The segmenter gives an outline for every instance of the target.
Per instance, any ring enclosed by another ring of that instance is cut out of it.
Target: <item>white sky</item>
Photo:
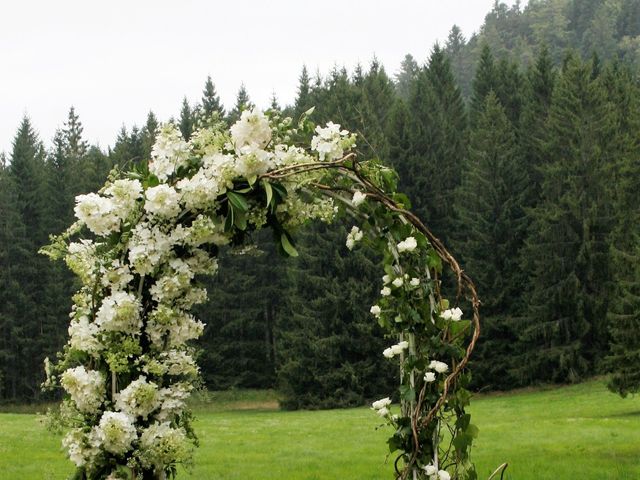
[[[0,20],[0,150],[10,151],[12,140],[23,115],[27,113],[46,144],[50,145],[55,129],[62,126],[70,106],[74,105],[84,126],[85,139],[103,146],[112,145],[121,126],[142,125],[150,108],[162,120],[178,115],[182,99],[185,94],[192,104],[199,101],[207,75],[211,76],[227,109],[233,105],[238,88],[244,81],[253,102],[265,108],[274,91],[282,106],[294,101],[301,65],[306,64],[312,74],[319,70],[324,75],[336,64],[350,68],[360,61],[365,67],[375,54],[390,74],[395,73],[404,55],[409,52],[420,62],[424,62],[434,41],[444,41],[452,25],[458,24],[467,38],[479,28],[494,0],[404,0],[386,1],[326,0],[313,2],[298,0],[237,0],[220,2],[200,0],[111,0],[107,1],[75,0],[20,0],[3,4]]]

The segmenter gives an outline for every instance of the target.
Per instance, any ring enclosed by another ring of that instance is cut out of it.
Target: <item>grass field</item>
[[[475,399],[471,412],[481,432],[473,453],[481,479],[486,479],[494,468],[506,460],[510,465],[504,478],[516,480],[640,480],[640,397],[622,399],[606,391],[603,381],[593,381],[579,385],[546,390],[482,396]],[[277,412],[273,392],[244,392],[239,396],[233,393],[214,394],[199,398],[194,404],[198,419],[196,425],[201,441],[192,473],[181,472],[180,478],[199,479],[250,480],[391,479],[391,466],[384,464],[386,429],[375,430],[379,422],[373,412],[365,408],[344,410],[305,412]],[[64,479],[72,470],[60,449],[60,438],[47,433],[33,414],[1,413],[0,418],[0,480]]]

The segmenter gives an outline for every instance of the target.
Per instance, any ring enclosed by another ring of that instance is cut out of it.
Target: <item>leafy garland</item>
[[[251,243],[251,232],[269,226],[283,255],[297,256],[292,231],[312,219],[329,222],[338,215],[351,215],[359,221],[345,240],[350,250],[363,243],[384,253],[384,273],[380,301],[371,308],[371,314],[397,343],[382,352],[387,358],[400,357],[400,413],[393,414],[389,397],[373,403],[372,407],[394,431],[387,443],[395,459],[397,479],[476,479],[468,451],[478,432],[465,410],[469,402],[467,363],[479,333],[478,299],[474,285],[441,243],[409,209],[409,199],[396,192],[396,172],[376,160],[358,161],[355,152],[356,137],[333,123],[314,128],[306,113],[298,123],[256,110],[244,111],[239,121],[227,131],[221,123],[197,130],[189,142],[184,142],[174,124],[162,126],[148,164],[128,171],[114,170],[100,192],[77,197],[77,222],[42,251],[54,259],[63,258],[83,283],[74,297],[68,342],[55,367],[47,362],[48,386],[61,385],[68,393],[60,409],[68,432],[63,441],[70,459],[77,465],[76,479],[156,479],[177,476],[177,464],[189,464],[197,441],[186,402],[199,377],[191,343],[201,335],[204,325],[190,314],[192,305],[206,301],[206,291],[197,283],[197,276],[215,274],[219,249],[225,244],[240,248]],[[453,271],[458,287],[457,302],[464,294],[471,302],[472,320],[462,320],[463,312],[441,296],[440,285],[445,267]]]

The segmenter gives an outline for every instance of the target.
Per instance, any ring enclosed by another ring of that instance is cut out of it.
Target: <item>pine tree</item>
[[[75,108],[72,106],[69,111],[68,118],[63,131],[67,151],[64,153],[68,156],[76,159],[81,157],[86,154],[88,146],[86,142],[82,138],[83,126],[75,112]]]
[[[246,89],[244,83],[242,83],[237,95],[235,104],[233,109],[229,113],[227,119],[228,124],[231,125],[235,123],[239,119],[241,114],[244,110],[253,108],[253,104],[251,103],[250,98]]]
[[[516,382],[510,372],[513,356],[518,350],[517,336],[513,324],[513,317],[519,309],[520,289],[526,279],[519,267],[520,251],[523,245],[526,224],[523,206],[528,180],[518,153],[515,131],[494,93],[490,92],[485,101],[485,105],[471,134],[468,163],[464,171],[462,184],[456,195],[456,207],[460,220],[460,234],[462,238],[458,243],[458,250],[463,252],[463,264],[482,293],[483,332],[474,355],[474,383],[490,389],[501,389],[512,388]]]
[[[417,63],[412,55],[407,54],[401,63],[399,72],[395,75],[396,87],[396,91],[399,97],[406,101],[409,99],[411,92],[411,88],[413,83],[416,79],[420,69]]]
[[[294,114],[296,118],[314,106],[314,101],[307,68],[305,64],[302,69],[299,79],[297,94],[294,106]]]
[[[486,97],[491,91],[496,92],[498,83],[496,69],[495,61],[489,45],[485,43],[482,48],[472,84],[472,95],[470,109],[470,119],[472,124],[483,109]]]
[[[188,141],[189,140],[194,129],[194,116],[192,110],[186,97],[184,97],[183,100],[180,114],[179,125],[180,130],[184,139]]]
[[[6,211],[11,224],[7,226],[12,232],[5,232],[8,242],[5,252],[5,260],[7,268],[0,307],[0,316],[5,323],[9,356],[11,360],[5,373],[5,395],[11,399],[31,399],[39,397],[39,385],[42,379],[43,344],[47,344],[46,315],[46,304],[43,300],[42,293],[49,279],[45,261],[36,251],[47,241],[47,233],[44,228],[48,202],[44,174],[44,149],[28,118],[24,117],[13,142],[11,162],[6,172],[7,177],[5,181],[7,202]]]
[[[155,138],[157,133],[159,124],[157,119],[155,115],[152,111],[149,111],[145,125],[142,130],[141,134],[142,152],[142,159],[147,160],[151,158],[151,153],[153,146],[155,142]]]
[[[530,346],[521,360],[520,378],[524,381],[575,381],[592,372],[607,348],[606,312],[610,286],[608,240],[611,228],[611,203],[608,197],[609,169],[616,154],[612,147],[616,138],[615,125],[600,79],[592,80],[592,67],[573,57],[569,58],[555,89],[547,127],[549,132],[546,154],[551,160],[543,167],[542,200],[531,212],[532,220],[522,268],[532,277],[528,296],[527,325],[523,328],[522,341]]]
[[[546,161],[547,157],[543,147],[547,137],[547,121],[551,104],[556,75],[549,49],[544,45],[539,53],[534,66],[529,69],[523,95],[523,109],[520,121],[520,153],[524,160],[524,164],[527,169],[530,182],[529,197],[526,201],[526,205],[535,206],[538,202],[542,183],[541,168]]]
[[[612,193],[614,200],[616,225],[611,237],[612,276],[614,281],[609,304],[608,320],[611,339],[610,353],[605,360],[605,369],[611,373],[609,388],[623,396],[640,391],[640,208],[637,201],[637,193],[640,186],[640,160],[637,154],[640,148],[640,89],[629,69],[616,64],[606,69],[603,79],[617,119],[618,141]]]
[[[378,266],[361,251],[348,252],[342,240],[340,248],[335,243],[335,230],[341,240],[347,236],[344,224],[326,226],[318,224],[310,227],[299,238],[298,249],[300,253],[293,270],[293,288],[289,296],[290,312],[282,316],[278,331],[279,358],[278,385],[284,397],[281,404],[286,409],[309,408],[331,408],[361,405],[366,401],[377,398],[389,389],[395,372],[391,365],[379,353],[384,347],[379,328],[365,307],[373,302],[381,285],[369,280],[378,275]]]
[[[217,93],[214,85],[210,76],[208,75],[201,101],[202,110],[205,118],[210,118],[215,112],[220,119],[224,118],[224,108]]]

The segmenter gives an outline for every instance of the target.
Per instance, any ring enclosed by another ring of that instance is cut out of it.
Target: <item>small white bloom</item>
[[[380,294],[383,296],[388,296],[391,294],[391,290],[390,288],[385,286],[381,289]]]
[[[428,383],[435,381],[436,377],[435,373],[428,371],[430,372],[426,372],[424,376],[424,381]]]
[[[432,360],[427,368],[432,369],[439,373],[443,373],[447,372],[449,367],[446,363],[434,360],[433,361]]]
[[[105,411],[102,416],[98,426],[94,427],[92,434],[93,438],[92,443],[97,447],[101,446],[106,450],[117,455],[127,452],[131,447],[132,442],[137,438],[137,433],[131,417],[122,412]]]
[[[438,480],[450,480],[451,478],[450,474],[447,471],[443,470],[439,470],[438,473]]]
[[[380,417],[385,417],[390,414],[390,412],[388,408],[384,407],[380,409],[377,412]]]
[[[450,309],[443,311],[441,315],[443,319],[447,320],[458,321],[462,319],[463,313],[461,309],[457,307],[456,308]]]
[[[346,245],[349,250],[352,250],[355,245],[355,243],[363,239],[363,232],[357,226],[353,226],[350,232],[347,236]]]
[[[268,119],[258,107],[251,110],[244,110],[241,115],[240,119],[236,123],[230,127],[230,132],[236,148],[236,150],[248,145],[253,145],[259,148],[263,148],[268,144],[271,139],[272,134]]]
[[[388,348],[387,348],[383,351],[383,355],[387,358],[393,358],[395,354],[394,353],[392,348],[390,347]]]
[[[420,279],[415,277],[410,280],[410,285],[414,287],[417,287],[420,283]]]
[[[370,313],[376,317],[379,317],[381,313],[381,308],[377,305],[373,305],[370,310]]]
[[[407,237],[406,239],[402,241],[397,244],[397,249],[399,253],[408,252],[414,251],[417,246],[417,242],[415,238],[413,237]]]
[[[383,283],[385,285],[391,282],[391,278],[390,275],[386,274],[382,277]]]
[[[379,410],[383,408],[388,407],[391,403],[391,401],[389,397],[388,397],[381,399],[372,403],[372,408],[376,410]]]
[[[150,214],[165,218],[175,218],[180,212],[181,208],[179,204],[180,194],[171,186],[165,184],[161,184],[151,188],[146,191],[146,200],[144,208]]]
[[[392,285],[396,287],[397,288],[401,287],[403,285],[404,281],[402,277],[397,277],[392,281]]]
[[[359,191],[355,191],[353,195],[352,202],[352,203],[354,207],[358,207],[360,205],[365,201],[367,196],[363,193]]]
[[[423,467],[427,475],[436,475],[437,471],[437,469],[434,465],[430,464]]]

